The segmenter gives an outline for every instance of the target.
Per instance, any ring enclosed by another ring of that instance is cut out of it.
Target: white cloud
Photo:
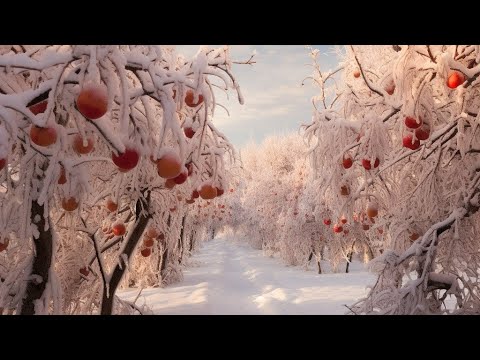
[[[230,117],[218,106],[213,123],[237,146],[244,145],[251,137],[251,133],[255,134],[254,139],[259,141],[266,135],[294,129],[298,129],[299,124],[310,121],[312,109],[311,100],[312,96],[317,95],[317,91],[308,80],[305,85],[301,86],[302,81],[311,74],[312,68],[307,65],[311,60],[307,49],[302,45],[231,45],[231,55],[234,60],[247,60],[252,53],[256,51],[255,59],[257,63],[252,66],[246,65],[234,65],[233,71],[240,85],[245,101],[244,106],[239,105],[235,95],[230,92],[230,100],[220,91],[216,92],[217,101],[229,109]],[[322,69],[326,70],[334,67],[337,62],[336,56],[328,50],[332,47],[322,47],[320,61]],[[183,45],[177,47],[177,51],[183,53],[188,57],[193,56],[198,50],[199,46]]]

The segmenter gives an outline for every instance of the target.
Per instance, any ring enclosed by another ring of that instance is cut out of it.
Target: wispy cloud
[[[214,118],[217,127],[238,147],[244,145],[252,139],[259,142],[267,135],[297,129],[301,123],[308,122],[311,117],[312,108],[311,99],[318,92],[309,81],[302,87],[302,80],[311,75],[310,58],[307,49],[302,45],[232,45],[231,54],[235,60],[247,60],[255,50],[255,65],[234,65],[233,71],[241,87],[246,102],[243,106],[238,104],[235,96],[226,97],[220,90],[216,95],[217,101],[229,109],[230,117],[222,108],[218,108]],[[314,46],[320,49],[322,53],[321,66],[325,69],[333,68],[338,61],[335,55],[327,52],[334,46]],[[198,50],[198,46],[177,46],[178,51],[183,53],[187,56],[193,56]]]

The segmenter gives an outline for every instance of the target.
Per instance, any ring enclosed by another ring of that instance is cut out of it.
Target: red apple
[[[217,191],[217,197],[218,197],[224,194],[224,189],[219,187],[216,187]]]
[[[45,147],[55,143],[57,140],[57,133],[55,128],[49,127],[43,128],[32,124],[30,132],[30,137],[33,143],[39,146]]]
[[[353,72],[353,76],[356,78],[359,78],[361,74],[359,70],[357,70]]]
[[[345,169],[349,169],[353,164],[353,162],[351,158],[352,157],[346,157],[344,158],[343,159],[343,166]]]
[[[62,208],[65,210],[70,212],[76,210],[78,207],[78,202],[76,198],[74,197],[70,197],[70,198],[62,200]]]
[[[195,107],[202,103],[203,101],[203,97],[200,93],[198,96],[198,100],[195,104],[194,99],[195,101],[194,91],[190,89],[186,91],[185,101],[186,105],[190,107]]]
[[[341,223],[346,224],[347,223],[347,219],[345,218],[341,218]]]
[[[112,199],[108,199],[106,203],[106,208],[111,212],[115,212],[118,208],[118,204],[113,201]]]
[[[0,252],[2,252],[6,250],[9,244],[9,238],[3,238],[3,240],[0,240]]]
[[[350,194],[350,190],[348,186],[347,185],[343,185],[342,187],[341,185],[341,192],[340,190],[341,195],[346,196],[348,196]]]
[[[197,190],[193,190],[191,197],[193,199],[199,198],[200,195],[198,191]]]
[[[35,115],[39,114],[40,113],[44,113],[46,109],[48,104],[48,100],[44,100],[42,101],[37,103],[33,105],[29,106],[29,110]]]
[[[324,219],[323,221],[325,225],[329,226],[331,224],[331,220],[329,219]]]
[[[203,183],[199,192],[201,198],[206,200],[215,198],[217,195],[217,189],[210,184],[208,183]]]
[[[108,104],[108,95],[107,88],[103,85],[89,83],[84,86],[79,95],[76,101],[77,107],[80,112],[87,118],[93,120],[97,119],[103,116],[107,112]]]
[[[7,162],[6,158],[2,158],[4,159],[0,159],[0,171],[4,168],[7,163]]]
[[[149,248],[153,246],[154,244],[154,239],[150,237],[145,237],[143,243],[145,247]]]
[[[191,139],[194,135],[195,133],[191,127],[188,127],[184,128],[184,133],[186,137]]]
[[[139,159],[139,154],[135,149],[127,148],[126,148],[125,152],[117,155],[116,154],[112,152],[112,159],[115,165],[121,169],[122,170],[128,171],[136,167],[138,163]]]
[[[378,214],[378,206],[375,202],[371,202],[367,207],[367,210],[366,210],[368,217],[373,218],[377,216]]]
[[[414,232],[412,233],[411,233],[410,237],[409,235],[410,240],[414,241],[418,239],[421,236],[418,233]]]
[[[150,227],[147,231],[146,233],[147,237],[155,238],[159,235],[158,230],[154,227]]]
[[[182,184],[187,180],[188,176],[188,170],[184,167],[181,173],[173,179],[176,184]]]
[[[144,257],[149,257],[151,254],[151,249],[152,248],[148,247],[141,250],[141,255]]]
[[[187,199],[186,202],[187,204],[191,204],[195,203],[195,200],[193,199]]]
[[[421,118],[420,119],[417,123],[417,121],[415,118],[407,116],[404,121],[407,128],[414,129],[415,129],[419,128],[422,124],[423,122]]]
[[[367,224],[362,224],[362,227],[364,231],[365,231],[369,230],[370,226]]]
[[[430,125],[427,123],[423,123],[423,125],[419,128],[415,130],[415,136],[420,140],[426,140],[429,138],[430,134]]]
[[[333,231],[336,233],[341,233],[343,231],[343,227],[341,225],[335,224],[333,228]]]
[[[419,148],[420,146],[420,141],[419,139],[413,140],[413,134],[411,133],[407,133],[403,138],[403,147],[406,147],[412,150],[415,150]]]
[[[462,73],[455,71],[449,75],[449,76],[447,80],[447,86],[452,89],[454,89],[460,85],[464,83],[465,79],[464,75]]]
[[[122,223],[116,223],[112,228],[113,232],[115,236],[121,236],[125,234],[126,230],[126,228],[124,224]]]
[[[392,79],[385,87],[385,91],[390,95],[394,95],[393,94],[395,90],[395,85]]]
[[[87,144],[88,145],[84,146],[83,139],[80,134],[76,134],[72,143],[73,149],[77,154],[86,154],[90,153],[93,149],[94,147],[94,143],[92,138],[87,138]]]
[[[372,165],[370,160],[368,159],[363,159],[362,162],[363,167],[367,170],[371,170]],[[378,167],[380,162],[378,158],[377,157],[374,164],[374,168],[376,168]]]
[[[157,160],[157,171],[159,176],[166,179],[172,179],[176,177],[181,173],[182,169],[181,161],[179,156],[176,152],[172,151],[168,151]]]

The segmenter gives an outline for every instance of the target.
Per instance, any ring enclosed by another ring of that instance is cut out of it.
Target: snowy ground
[[[349,305],[366,294],[365,286],[374,283],[374,276],[364,270],[362,264],[354,262],[350,273],[325,274],[317,275],[314,267],[309,272],[299,267],[288,267],[281,264],[280,260],[263,256],[262,251],[251,249],[248,245],[235,243],[224,239],[216,239],[205,244],[203,248],[190,259],[190,266],[184,271],[184,281],[164,288],[156,288],[144,289],[136,304],[141,305],[145,302],[152,308],[155,314],[344,314],[347,310],[344,304]],[[120,292],[120,296],[126,300],[133,300],[138,293],[138,288]]]

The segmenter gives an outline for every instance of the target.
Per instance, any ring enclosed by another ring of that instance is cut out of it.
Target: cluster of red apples
[[[76,107],[83,116],[91,121],[100,120],[108,111],[108,95],[107,88],[102,84],[88,83],[81,90],[76,100]],[[184,183],[193,171],[193,164],[182,165],[179,155],[172,150],[158,159],[150,158],[156,165],[159,176],[166,179],[166,187],[171,189],[176,185]],[[33,144],[42,147],[47,147],[57,142],[57,129],[51,126],[42,127],[32,124],[30,130],[30,139]],[[123,153],[112,152],[112,160],[120,172],[128,172],[137,166],[140,158],[139,152],[131,147],[127,147]],[[94,139],[90,137],[83,138],[78,132],[72,139],[72,148],[79,155],[84,155],[94,151]],[[204,183],[198,191],[194,191],[191,199],[186,201],[192,203],[194,199],[200,196],[204,199],[212,199],[223,194],[223,188],[215,187],[209,183]],[[188,90],[185,96],[185,104],[190,107],[196,107],[203,102],[203,96],[199,94],[196,102],[194,91]],[[62,208],[70,212],[78,209],[79,201],[74,197],[62,200]],[[46,112],[48,100],[44,100],[28,107],[30,111],[35,115]],[[65,184],[67,179],[64,167],[62,165],[57,183]],[[184,131],[186,138],[192,138],[195,133],[191,127],[185,127]],[[1,158],[0,163],[0,171],[7,165],[7,158]]]

